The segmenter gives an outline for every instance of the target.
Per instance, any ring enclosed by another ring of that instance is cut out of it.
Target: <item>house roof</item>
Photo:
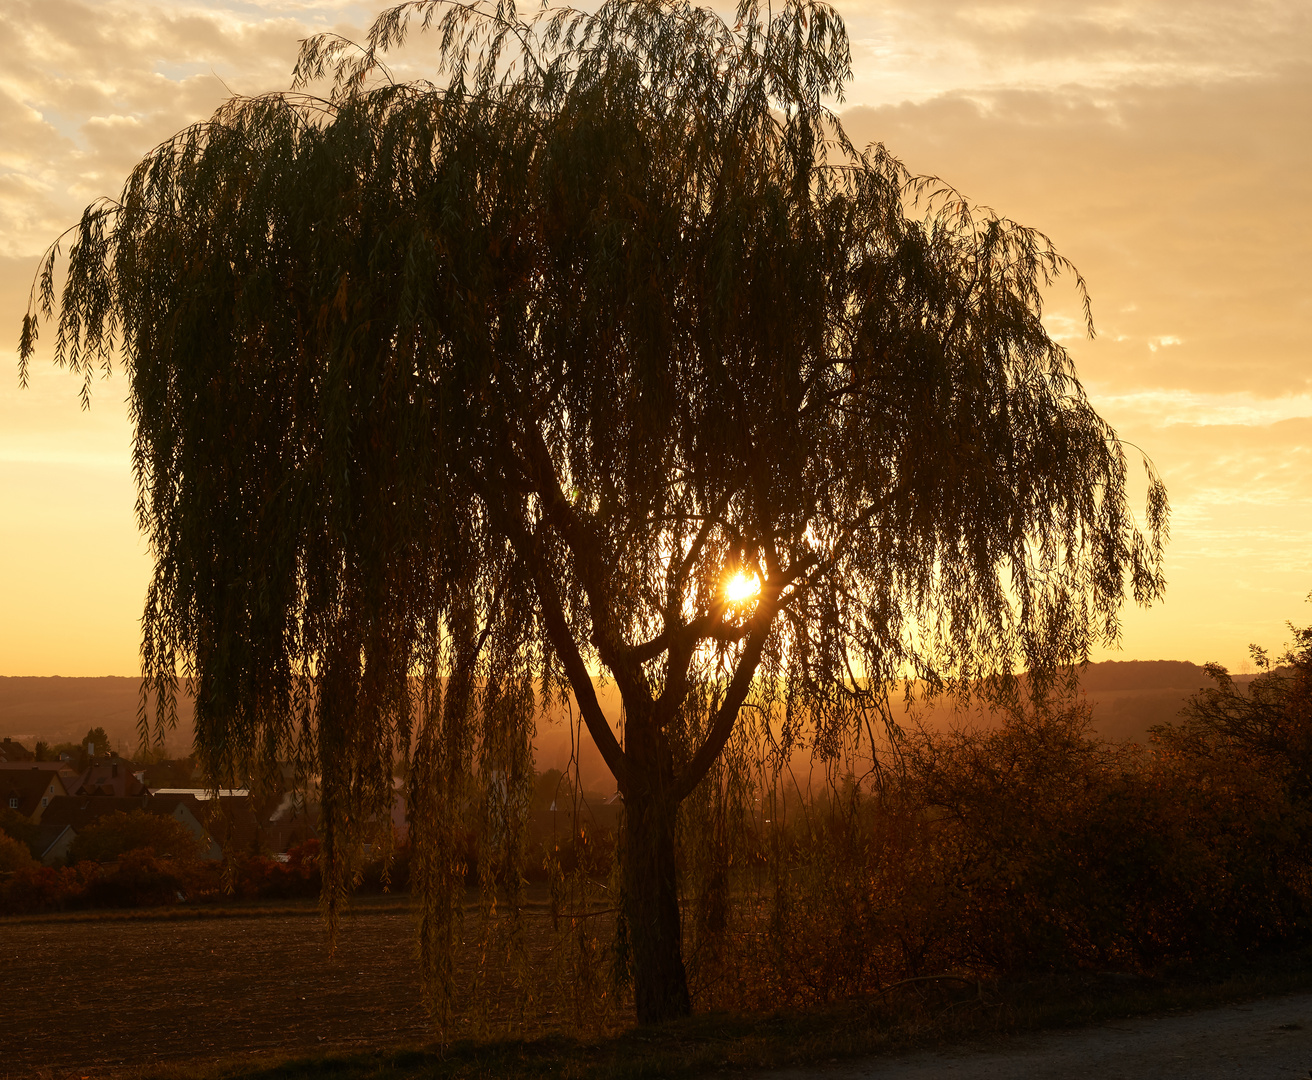
[[[227,795],[222,793],[218,798],[206,801],[201,808],[201,819],[214,838],[227,851],[256,851],[260,848],[261,832],[253,802],[248,793]]]
[[[18,770],[29,770],[33,768],[54,769],[59,771],[61,776],[69,780],[76,779],[79,774],[69,766],[68,761],[4,761],[0,760],[0,773],[6,773]]]
[[[83,828],[102,816],[118,812],[130,813],[138,810],[161,816],[175,816],[179,803],[199,822],[200,807],[194,798],[185,795],[120,797],[75,795],[54,798],[43,814],[41,823],[46,826],[67,825],[76,829]]]
[[[65,796],[66,788],[57,763],[43,763],[24,769],[6,770],[0,773],[0,805],[14,809],[23,816],[32,819],[41,806],[41,800]]]
[[[93,758],[89,766],[72,785],[72,794],[105,797],[130,797],[148,795],[149,789],[136,774],[134,763],[115,756]]]
[[[43,862],[67,832],[75,834],[75,830],[66,825],[61,826],[41,824],[37,826],[33,841],[33,845],[39,859]]]
[[[153,791],[155,795],[174,795],[185,794],[194,796],[197,800],[203,802],[212,800],[216,798],[245,797],[250,795],[249,789],[242,788],[238,789],[227,788],[216,791],[208,788],[188,788],[177,787],[173,788],[158,788]]]
[[[0,762],[32,762],[35,758],[35,754],[10,738],[6,736],[0,743]]]

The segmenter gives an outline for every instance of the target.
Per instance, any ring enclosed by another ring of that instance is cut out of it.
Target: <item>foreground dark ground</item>
[[[343,920],[336,951],[330,952],[324,924],[313,901],[193,909],[177,908],[0,919],[0,1077],[44,1071],[53,1076],[164,1066],[173,1075],[185,1060],[189,1065],[317,1051],[342,1051],[427,1044],[433,1036],[419,995],[413,924],[407,899],[382,897],[360,900]],[[550,918],[543,904],[532,904],[524,919],[533,1002],[525,1029],[533,1034],[570,1029],[553,995]],[[454,1017],[453,1034],[469,1037],[503,1029],[516,1018],[516,1004],[509,984],[479,994],[488,1007],[480,1016],[467,1009]],[[456,957],[464,976],[474,968],[476,944],[472,940]],[[471,910],[466,921],[471,939],[477,931],[478,916]]]
[[[459,1039],[442,1055],[435,1050],[418,995],[410,918],[402,900],[361,903],[331,957],[314,906],[181,912],[141,916],[58,917],[0,922],[0,1076],[244,1077],[283,1078],[331,1075],[344,1078],[493,1077],[511,1075],[566,1077],[691,1076],[717,1071],[824,1064],[857,1054],[889,1052],[947,1042],[988,1040],[1000,1033],[1079,1024],[1156,1011],[1194,1008],[1312,987],[1312,965],[1305,956],[1271,957],[1230,971],[1183,971],[1158,979],[1093,976],[1050,977],[996,987],[930,981],[898,986],[881,998],[840,1004],[802,1014],[765,1017],[703,1016],[655,1030],[580,1033],[550,993],[545,916],[529,917],[534,974],[542,980],[529,1041]],[[509,1000],[494,999],[489,1020],[508,1020]],[[464,1016],[459,1025],[472,1033],[472,1019]]]
[[[336,955],[329,956],[323,925],[312,903],[290,913],[248,912],[209,918],[112,918],[5,920],[0,928],[0,1074],[7,1068],[20,1075],[43,1067],[58,1076],[71,1069],[100,1069],[184,1060],[200,1062],[246,1053],[405,1044],[425,1040],[425,1020],[417,991],[410,916],[401,901],[361,911],[344,929]]]

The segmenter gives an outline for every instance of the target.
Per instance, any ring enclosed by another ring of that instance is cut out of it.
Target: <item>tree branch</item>
[[[725,697],[711,725],[710,732],[689,763],[675,780],[673,793],[676,803],[686,798],[706,774],[723,749],[732,733],[740,709],[749,691],[760,661],[773,618],[774,611],[770,616],[760,620],[748,638],[747,644]]]
[[[643,695],[650,701],[650,688],[632,649],[611,626],[609,616],[610,605],[605,566],[599,556],[601,542],[561,490],[549,452],[541,433],[530,420],[520,434],[526,472],[535,491],[542,500],[546,517],[559,532],[574,555],[575,565],[588,600],[593,630],[593,639],[602,662],[610,669],[626,699]]]
[[[566,617],[551,568],[541,556],[536,538],[518,516],[506,508],[485,498],[485,503],[498,520],[519,556],[530,570],[541,607],[542,617],[552,644],[564,667],[582,716],[597,747],[616,780],[621,792],[627,792],[631,783],[631,771],[627,758],[602,710],[586,666]]]
[[[598,702],[591,678],[573,637],[551,578],[533,559],[533,572],[549,637],[566,670],[583,718],[597,747],[616,780],[621,792],[626,794],[631,788],[631,778],[628,760]]]

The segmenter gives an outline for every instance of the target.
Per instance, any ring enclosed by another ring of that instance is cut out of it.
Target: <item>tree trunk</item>
[[[651,718],[634,709],[627,709],[626,754],[632,766],[633,780],[625,796],[625,838],[623,861],[626,918],[632,957],[636,1016],[639,1024],[655,1023],[688,1015],[691,1009],[685,969],[681,954],[681,916],[679,907],[675,842],[677,803],[673,794],[673,763],[662,733]]]
[[[681,955],[681,917],[678,900],[674,837],[677,805],[667,796],[635,791],[626,801],[624,866],[625,910],[632,956],[636,1014],[639,1024],[655,1023],[688,1015],[691,1010],[685,970]]]

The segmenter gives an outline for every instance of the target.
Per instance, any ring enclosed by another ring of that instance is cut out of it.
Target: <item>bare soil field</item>
[[[325,927],[313,904],[277,911],[197,912],[207,917],[166,917],[0,920],[0,1077],[88,1075],[185,1059],[189,1063],[308,1052],[422,1045],[433,1039],[419,995],[412,918],[403,900],[359,905],[343,922],[336,952],[330,955]],[[559,1013],[550,1000],[551,919],[543,911],[527,915],[529,971],[543,984],[536,989],[534,1012],[548,1027]],[[487,987],[491,1022],[508,1019],[516,996],[513,986]],[[472,944],[459,959],[467,972],[474,961]],[[465,1015],[462,1026],[472,1030],[477,1018]],[[472,934],[478,924],[475,915],[465,923]]]
[[[404,899],[358,901],[332,955],[315,904],[0,919],[0,1080],[89,1078],[190,1075],[216,1061],[249,1076],[271,1061],[423,1047],[433,1040],[419,995],[411,916]],[[527,1069],[534,1076],[686,1075],[730,1069],[760,1076],[772,1063],[792,1066],[768,1075],[784,1080],[957,1077],[980,1080],[1172,1077],[1191,1080],[1246,1080],[1269,1076],[1307,1076],[1312,1062],[1312,999],[1304,966],[1287,972],[1278,964],[1265,977],[1168,993],[1152,984],[1103,994],[1065,993],[1080,1009],[1063,1020],[1062,1005],[1044,1022],[978,1023],[949,1006],[925,1015],[869,1001],[792,1017],[697,1017],[662,1034],[602,1039],[586,1054],[568,1037],[554,1046],[521,1043],[464,1070],[456,1060],[441,1075],[489,1077]],[[487,968],[502,973],[501,982],[472,986],[479,944],[469,939],[458,957],[459,979],[485,1007],[456,1014],[451,1035],[494,1035],[512,1025],[521,1037],[553,1033],[585,1038],[626,1028],[628,1010],[615,1012],[605,1033],[569,990],[578,985],[555,952],[559,941],[544,906],[535,902],[524,918],[523,963],[508,965],[489,950]],[[439,1059],[430,1054],[380,1071],[339,1058],[334,1071],[343,1076],[410,1078],[428,1074]],[[1035,990],[1018,998],[1017,1018],[1034,1009]],[[467,939],[478,935],[479,918],[467,912]],[[1080,1024],[1057,1032],[1022,1029]],[[287,1075],[318,1075],[308,1064]]]

